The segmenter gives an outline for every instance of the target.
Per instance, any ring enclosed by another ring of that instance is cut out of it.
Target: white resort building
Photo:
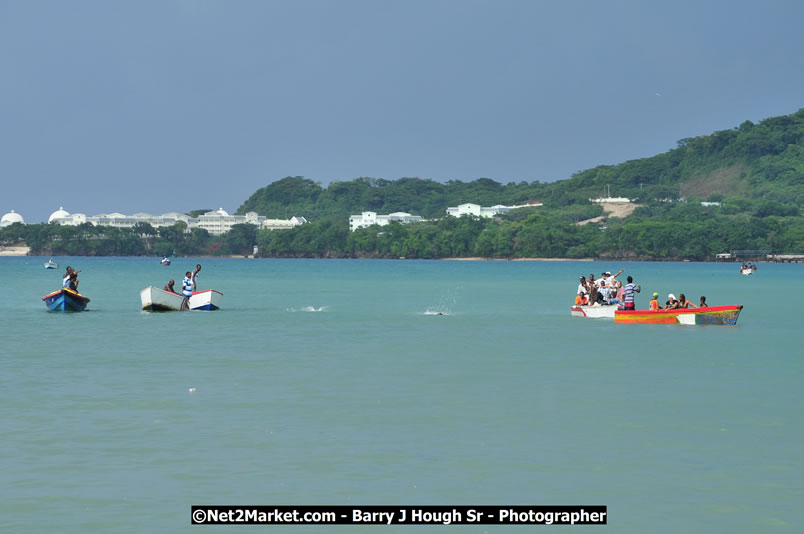
[[[515,209],[527,207],[537,207],[543,204],[535,201],[519,205],[508,206],[502,205],[497,205],[489,207],[483,207],[477,204],[469,203],[462,204],[456,207],[449,207],[445,210],[449,216],[458,217],[465,215],[470,215],[478,217],[490,218],[499,214],[503,214]]]
[[[630,203],[631,201],[630,199],[623,197],[603,197],[605,198],[589,199],[593,203]]]
[[[373,225],[384,226],[394,222],[405,223],[420,222],[424,220],[421,216],[417,216],[402,212],[397,212],[386,215],[379,215],[375,212],[368,211],[358,215],[352,215],[349,219],[349,227],[352,232],[360,228],[365,228]]]
[[[49,216],[48,223],[72,226],[77,226],[84,223],[89,223],[95,226],[108,226],[120,228],[130,228],[139,223],[146,223],[157,229],[172,226],[178,222],[186,223],[188,231],[194,228],[201,228],[206,230],[212,235],[220,235],[229,232],[235,224],[252,224],[257,226],[261,229],[289,229],[307,222],[304,217],[294,217],[289,220],[268,219],[254,212],[250,212],[245,215],[230,215],[223,209],[207,212],[197,217],[191,217],[183,213],[171,212],[156,216],[145,213],[139,213],[129,216],[120,213],[102,214],[90,216],[80,213],[71,214],[61,207]]]
[[[8,226],[12,224],[17,223],[25,224],[23,217],[12,209],[9,213],[7,213],[0,218],[0,228]]]

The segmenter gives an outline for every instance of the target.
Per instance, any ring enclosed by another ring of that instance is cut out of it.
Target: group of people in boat
[[[747,263],[743,262],[741,268],[741,270],[745,270],[748,269],[753,270],[757,270],[757,266],[754,264],[750,262]]]
[[[633,278],[629,275],[625,285],[617,278],[625,271],[622,269],[614,274],[607,271],[601,273],[600,279],[595,279],[594,274],[590,274],[588,278],[581,276],[575,301],[576,305],[585,306],[617,305],[624,309],[635,309],[635,294],[641,292],[641,285],[633,283]]]
[[[599,279],[595,278],[594,274],[590,274],[588,278],[581,275],[575,300],[575,306],[596,306],[617,305],[618,309],[631,310],[635,309],[635,294],[641,292],[641,285],[634,283],[632,277],[628,276],[626,285],[616,279],[625,271],[622,269],[614,274],[608,271],[602,272]],[[663,308],[658,301],[659,292],[654,292],[649,304],[649,310],[669,310],[673,309],[707,307],[705,295],[700,297],[700,302],[697,306],[688,300],[682,292],[677,299],[671,292]]]
[[[659,292],[654,292],[649,303],[649,309],[653,311],[678,309],[707,307],[706,297],[701,295],[699,304],[697,306],[687,299],[684,293],[680,293],[677,299],[673,293],[668,294],[668,298],[663,307],[661,307],[658,301]]]

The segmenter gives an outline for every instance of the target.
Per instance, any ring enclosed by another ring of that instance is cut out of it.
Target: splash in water
[[[458,286],[444,292],[439,298],[437,305],[428,306],[423,314],[424,315],[453,315],[453,310],[457,303],[462,286]]]
[[[322,306],[317,308],[313,306],[307,306],[300,308],[287,308],[287,311],[292,313],[299,312],[326,312],[328,308],[327,306]]]

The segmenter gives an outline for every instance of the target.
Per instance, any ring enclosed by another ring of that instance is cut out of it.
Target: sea
[[[154,257],[56,257],[59,270],[44,270],[44,257],[2,257],[0,263],[4,289],[0,318],[0,533],[99,532],[264,532],[321,533],[518,532],[584,528],[528,525],[352,525],[192,526],[192,505],[319,506],[607,506],[607,531],[621,533],[727,532],[732,533],[802,532],[804,528],[804,332],[799,300],[804,264],[760,264],[755,274],[743,277],[735,263],[177,258],[166,268]],[[636,307],[646,309],[652,292],[684,294],[696,304],[703,294],[710,305],[744,304],[737,326],[691,326],[626,324],[570,316],[579,276],[623,269],[641,286]],[[215,288],[224,294],[219,311],[153,313],[140,310],[139,290],[181,278],[200,262],[199,289]],[[81,313],[48,312],[40,297],[60,287],[65,266],[81,269],[79,290],[92,300]]]

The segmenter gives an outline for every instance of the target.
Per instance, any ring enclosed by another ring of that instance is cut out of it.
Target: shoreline
[[[588,257],[580,258],[554,257],[541,258],[537,257],[507,258],[470,256],[472,257],[457,257],[429,258],[430,261],[475,261],[540,262],[609,262],[613,261],[640,262],[730,263],[739,263],[738,258],[694,260],[681,258],[627,258],[592,258]],[[367,256],[352,257],[312,256],[259,256],[238,254],[220,255],[192,255],[170,256],[174,259],[193,258],[215,259],[219,258],[246,259],[387,259],[424,259],[418,258]],[[48,257],[48,255],[31,254],[31,249],[27,246],[0,246],[0,257]],[[780,254],[773,258],[751,259],[755,263],[804,263],[804,255],[788,255]],[[147,255],[117,256],[113,257],[145,257],[158,258],[158,255],[145,254]],[[106,257],[92,255],[84,257]]]
[[[535,258],[531,257],[523,258],[504,258],[482,257],[449,257],[445,258],[440,258],[440,260],[463,261],[533,261],[554,262],[563,261],[586,262],[597,261],[593,258],[563,258],[559,257],[555,258]]]

